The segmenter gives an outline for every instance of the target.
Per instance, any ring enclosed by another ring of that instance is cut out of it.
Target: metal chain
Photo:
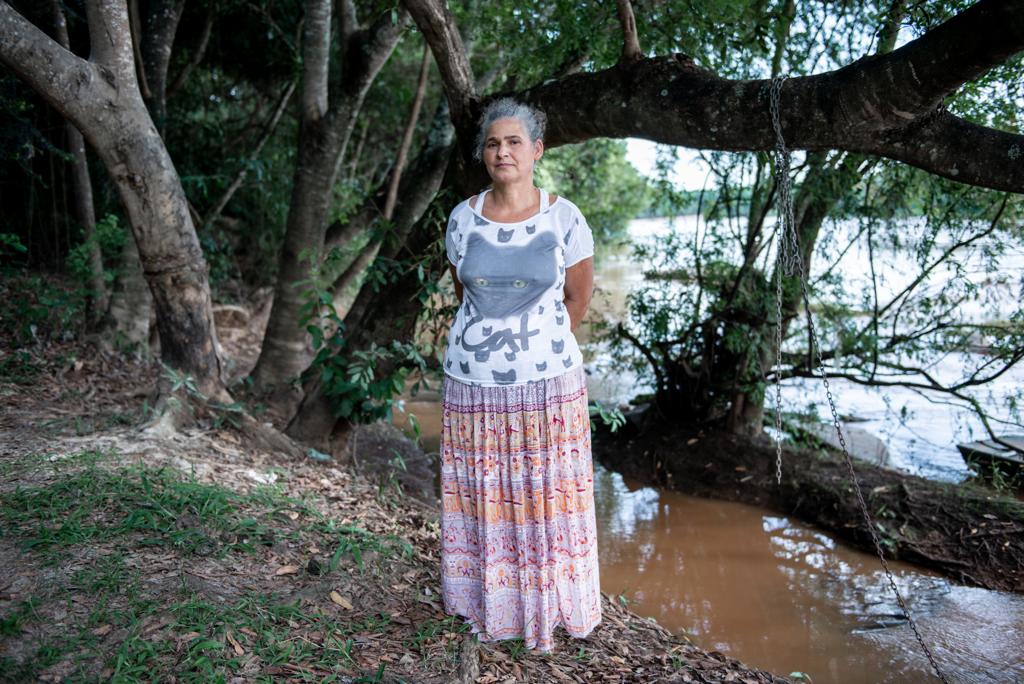
[[[782,325],[782,270],[797,277],[801,288],[801,298],[807,312],[810,340],[818,372],[823,383],[833,422],[861,514],[889,584],[906,619],[938,679],[947,684],[947,679],[923,638],[896,584],[885,557],[858,480],[844,436],[823,360],[817,333],[812,320],[808,285],[803,263],[797,247],[789,175],[789,153],[785,147],[779,119],[779,103],[781,88],[787,76],[775,76],[770,85],[770,111],[776,138],[776,169],[780,210],[776,273],[777,317],[776,336],[777,348],[776,363],[776,411],[777,479],[781,482],[781,389],[779,378],[782,366],[781,349]]]

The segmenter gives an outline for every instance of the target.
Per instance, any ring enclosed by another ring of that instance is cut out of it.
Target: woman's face
[[[535,162],[543,155],[543,144],[541,140],[531,143],[522,123],[517,118],[501,118],[492,123],[487,132],[484,143],[483,159],[488,172],[495,183],[514,183],[528,177],[531,181]]]

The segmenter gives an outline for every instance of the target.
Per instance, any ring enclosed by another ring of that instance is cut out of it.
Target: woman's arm
[[[450,268],[456,296],[460,304],[463,302],[463,286],[457,275],[457,267],[449,261]]]
[[[594,285],[593,268],[593,257],[588,257],[566,269],[564,289],[564,301],[570,317],[570,330],[574,332],[584,318],[588,308],[593,292]]]

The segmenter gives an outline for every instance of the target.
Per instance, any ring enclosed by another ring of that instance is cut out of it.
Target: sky
[[[700,190],[704,184],[708,169],[707,165],[700,160],[698,153],[694,150],[686,148],[679,148],[679,159],[674,168],[674,173],[671,178],[677,189],[686,190]],[[632,138],[627,138],[627,159],[641,174],[655,179],[657,175],[655,166],[658,144],[647,140]]]

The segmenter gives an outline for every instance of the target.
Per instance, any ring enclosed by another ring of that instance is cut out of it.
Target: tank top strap
[[[477,197],[476,202],[474,206],[475,211],[482,216],[482,210],[484,201],[484,197],[490,190],[490,188],[485,188]]]
[[[548,208],[549,204],[549,194],[542,188],[538,188],[541,194],[540,205],[539,211],[542,212]]]

